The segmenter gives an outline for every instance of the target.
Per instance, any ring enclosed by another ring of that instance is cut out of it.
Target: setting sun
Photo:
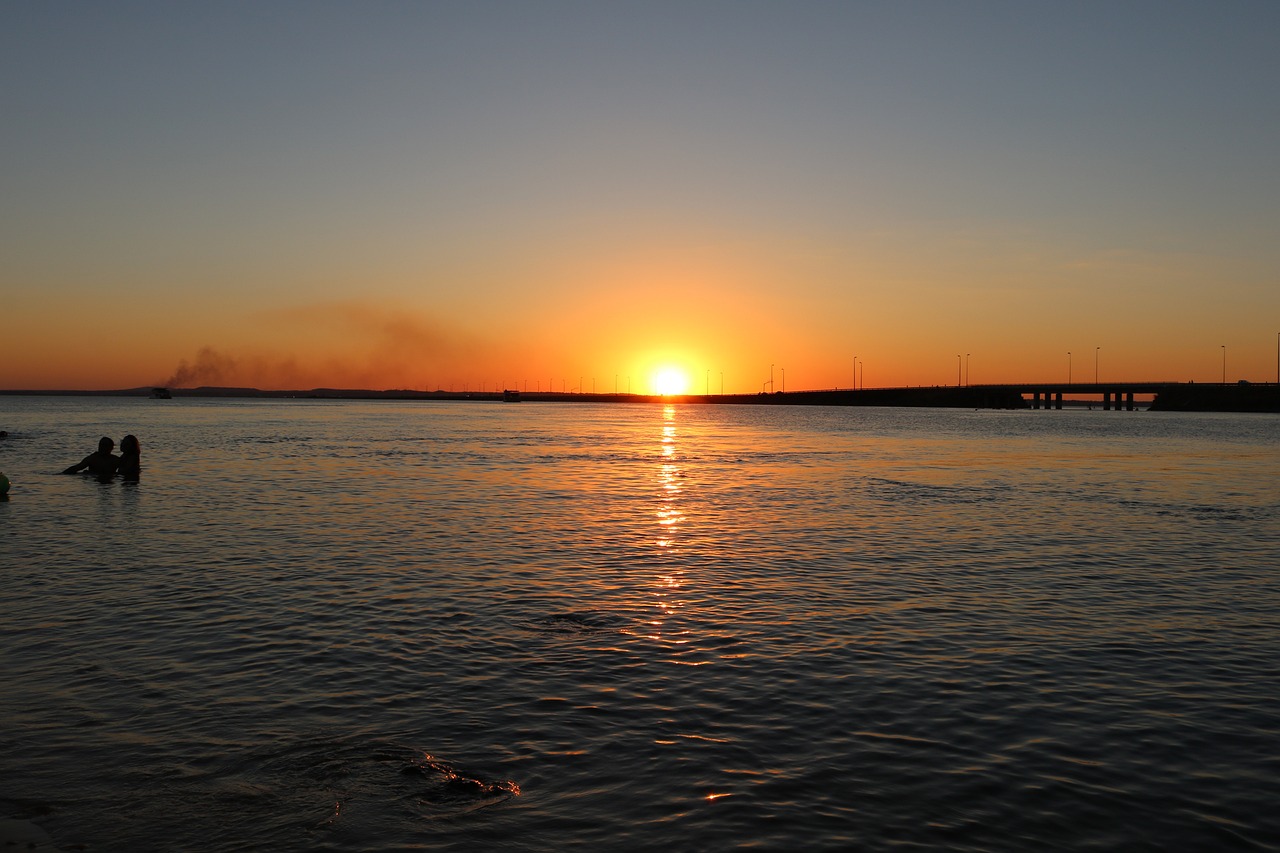
[[[687,374],[678,368],[667,366],[659,369],[655,372],[651,381],[652,386],[657,394],[665,396],[678,395],[686,393],[689,387],[689,378]]]

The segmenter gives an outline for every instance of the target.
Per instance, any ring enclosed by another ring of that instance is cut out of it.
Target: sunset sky
[[[573,2],[318,2],[116,3],[6,2],[0,31],[0,388],[121,388],[155,384],[397,388],[528,387],[651,392],[654,372],[668,366],[688,376],[693,391],[759,392],[775,365],[790,390],[851,386],[857,357],[867,386],[956,383],[958,355],[968,355],[969,382],[1081,380],[1103,379],[1220,381],[1225,351],[1228,380],[1276,381],[1280,324],[1280,2],[1248,2]]]

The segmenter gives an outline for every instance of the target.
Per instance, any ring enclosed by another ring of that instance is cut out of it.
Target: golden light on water
[[[664,502],[656,513],[662,536],[658,543],[661,547],[670,547],[672,543],[672,537],[679,529],[679,524],[685,515],[675,502],[679,496],[679,485],[674,481],[677,474],[674,466],[664,465]]]
[[[657,512],[658,521],[662,534],[657,544],[665,548],[672,544],[672,535],[679,529],[678,525],[684,515],[678,504],[681,490],[680,469],[676,461],[677,426],[675,421],[676,413],[675,406],[664,406],[661,447],[662,461],[659,478],[662,497],[662,502]]]
[[[685,515],[680,505],[682,494],[681,471],[677,459],[677,443],[678,433],[676,421],[677,407],[668,404],[663,410],[660,447],[661,459],[658,470],[658,487],[659,503],[655,512],[658,528],[655,544],[660,551],[669,553],[674,547]],[[669,572],[656,577],[654,595],[657,613],[649,622],[651,639],[660,639],[678,644],[686,642],[677,636],[664,636],[665,621],[678,611],[680,604],[679,594],[682,584],[681,572]]]

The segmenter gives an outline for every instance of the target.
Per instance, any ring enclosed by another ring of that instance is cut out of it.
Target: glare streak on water
[[[987,412],[787,408],[2,398],[0,466],[16,484],[0,515],[0,816],[36,821],[63,847],[98,850],[703,849],[1280,849],[1280,718],[1275,709],[1280,681],[1280,436],[1274,417],[1104,412]],[[53,475],[105,435],[141,437],[145,473],[137,486]]]

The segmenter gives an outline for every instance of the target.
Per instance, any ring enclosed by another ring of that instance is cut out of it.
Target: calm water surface
[[[873,850],[1280,850],[1280,421],[1274,416],[677,406],[223,401],[0,397],[0,467],[15,484],[0,516],[0,816],[35,821],[65,850]],[[145,469],[138,485],[55,474],[106,436],[139,435]]]

